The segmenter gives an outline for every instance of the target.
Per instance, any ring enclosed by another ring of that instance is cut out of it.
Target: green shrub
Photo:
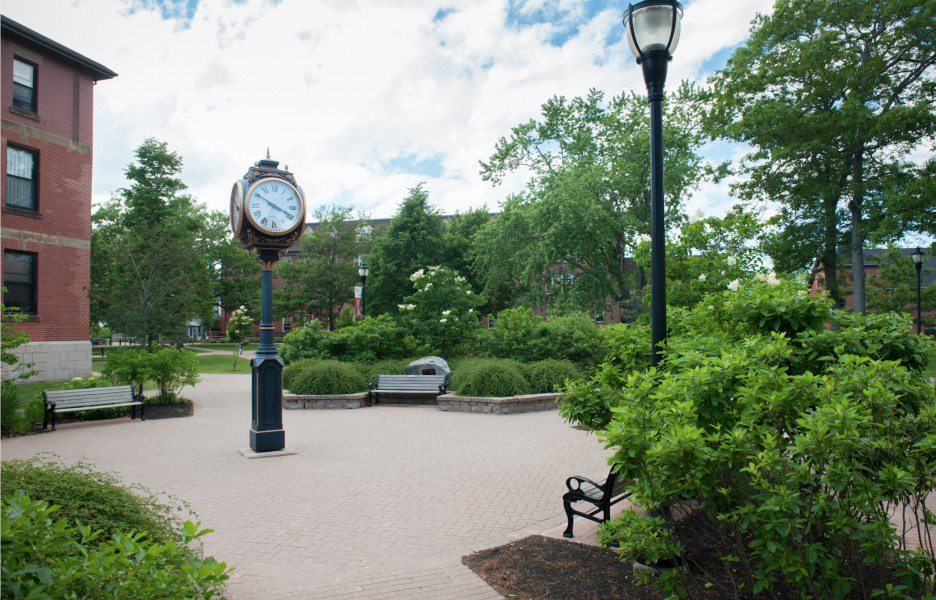
[[[12,380],[4,379],[0,391],[0,426],[5,431],[12,433],[21,433],[28,430],[33,423],[40,422],[43,418],[43,407],[41,401],[27,394],[18,386],[14,384]]]
[[[328,357],[328,350],[326,346],[326,340],[331,335],[329,331],[323,329],[322,324],[314,319],[304,327],[294,330],[284,336],[278,348],[278,352],[286,364],[305,359],[320,359]]]
[[[330,357],[347,361],[372,361],[405,357],[415,354],[420,350],[419,346],[390,315],[384,314],[376,317],[366,317],[355,324],[332,333],[326,344]]]
[[[521,307],[513,309],[507,309],[500,312],[494,320],[493,325],[486,335],[487,348],[491,355],[498,358],[509,358],[522,361],[533,361],[544,357],[540,349],[545,332],[545,328],[541,318],[532,314],[532,310],[526,307]]]
[[[681,551],[677,538],[663,524],[672,520],[671,509],[688,497],[698,501],[700,516],[722,532],[717,551],[746,569],[733,571],[738,585],[759,594],[782,582],[803,596],[820,599],[885,596],[895,598],[924,597],[933,593],[936,559],[931,546],[911,553],[903,545],[904,537],[935,518],[931,511],[905,511],[896,528],[890,521],[895,506],[923,506],[936,486],[936,393],[919,368],[936,344],[891,318],[838,315],[840,328],[830,331],[816,315],[830,314],[828,301],[808,297],[793,285],[772,281],[748,281],[734,290],[707,297],[691,311],[676,311],[659,368],[641,366],[642,360],[609,358],[588,382],[578,382],[566,397],[561,413],[567,419],[600,431],[623,480],[632,480],[633,499],[638,506],[659,510],[663,517],[630,513],[603,527],[603,541],[620,541],[623,560],[667,558]],[[677,570],[657,579],[658,586],[679,593]]]
[[[0,485],[5,496],[19,490],[31,497],[61,506],[57,515],[66,519],[71,527],[80,521],[95,530],[102,529],[108,537],[119,531],[128,532],[147,532],[150,539],[159,542],[175,539],[181,523],[176,515],[185,506],[180,503],[168,504],[142,486],[136,485],[123,488],[115,474],[96,471],[88,464],[65,465],[50,455],[40,455],[27,460],[4,460],[0,466]]]
[[[3,551],[3,567],[0,573],[0,594],[4,598],[110,598],[122,600],[146,600],[159,598],[198,599],[221,598],[230,569],[210,557],[201,560],[185,548],[187,544],[211,531],[200,529],[200,525],[187,520],[176,539],[159,543],[139,532],[117,532],[109,537],[87,525],[73,525],[63,518],[52,521],[57,507],[19,492],[3,496],[0,506],[2,525],[0,540]]]
[[[331,360],[313,362],[298,372],[295,376],[291,376],[289,389],[292,393],[300,395],[324,395],[347,394],[367,391],[367,381],[353,365]]]
[[[584,313],[575,313],[570,315],[551,318],[544,323],[544,337],[539,346],[539,355],[535,358],[540,359],[552,358],[557,359],[567,359],[586,369],[591,369],[602,361],[605,352],[602,346],[600,334],[593,317]]]
[[[473,359],[460,362],[458,369],[452,372],[450,380],[450,387],[456,394],[464,396],[487,397],[502,397],[528,394],[531,390],[530,385],[522,373],[522,368],[519,362],[511,359]]]
[[[554,393],[564,391],[566,380],[573,380],[580,377],[580,373],[577,367],[570,361],[566,360],[547,359],[522,365],[522,372],[530,385],[532,393]]]
[[[282,378],[283,387],[291,392],[294,386],[299,380],[304,370],[319,361],[316,359],[303,359],[287,365],[283,370]]]
[[[106,363],[101,369],[102,374],[111,380],[111,385],[131,385],[140,391],[148,377],[145,362],[145,351],[137,347],[117,347],[108,349]]]
[[[159,404],[173,404],[179,402],[178,394],[185,385],[193,385],[198,382],[198,361],[194,352],[187,350],[168,347],[146,353],[144,362],[147,378],[155,382],[158,392],[157,396],[148,399],[148,403]]]

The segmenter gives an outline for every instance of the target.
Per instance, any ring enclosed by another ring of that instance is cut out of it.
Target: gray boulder
[[[442,357],[430,356],[415,360],[406,367],[405,372],[408,375],[450,375],[451,369],[447,363]]]

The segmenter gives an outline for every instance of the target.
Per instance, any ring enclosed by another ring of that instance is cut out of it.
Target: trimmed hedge
[[[303,361],[289,367],[290,371],[288,375],[284,369],[284,385],[291,393],[299,395],[335,395],[362,392],[367,390],[367,379],[354,365],[332,360],[321,361]]]
[[[522,372],[529,383],[532,393],[557,393],[564,390],[566,381],[580,378],[581,374],[575,364],[568,360],[548,359],[522,365]]]
[[[457,395],[480,397],[503,397],[527,394],[531,393],[531,386],[523,374],[521,364],[517,361],[509,359],[471,359],[460,362],[457,369],[453,370],[450,380],[450,387]]]

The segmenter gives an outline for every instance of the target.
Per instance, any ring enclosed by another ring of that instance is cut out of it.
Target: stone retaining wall
[[[367,402],[368,392],[343,395],[303,395],[283,394],[283,408],[288,410],[335,409],[354,409],[367,406]]]
[[[467,412],[497,414],[511,414],[559,409],[558,399],[562,394],[554,393],[549,394],[535,394],[505,397],[463,397],[452,394],[440,395],[437,400],[440,410],[455,412]]]

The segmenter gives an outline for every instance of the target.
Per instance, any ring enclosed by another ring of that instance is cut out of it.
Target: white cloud
[[[529,0],[511,16],[529,19],[543,13],[556,21],[527,24],[512,22],[507,0],[409,0],[405,1],[271,0],[201,0],[188,26],[163,19],[157,9],[145,10],[132,0],[4,0],[3,14],[117,71],[120,75],[95,87],[94,196],[99,202],[124,184],[123,171],[145,136],[156,136],[184,157],[183,178],[197,199],[213,209],[226,210],[231,184],[270,148],[273,157],[289,165],[305,189],[312,207],[339,202],[384,218],[392,215],[409,188],[426,180],[431,202],[447,213],[485,205],[493,211],[508,193],[523,189],[522,178],[515,176],[496,188],[480,180],[477,161],[489,158],[499,137],[508,135],[512,126],[538,116],[541,104],[553,95],[580,96],[592,88],[604,90],[608,97],[629,89],[644,91],[641,75],[622,39],[619,7],[588,15],[585,2],[570,0]],[[715,54],[742,41],[756,11],[770,10],[770,0],[696,0],[687,3],[682,39],[669,78],[703,78],[700,68]],[[402,158],[438,161],[442,173],[401,172]],[[705,202],[718,195],[703,186],[706,195],[688,204],[715,215],[719,213]],[[575,32],[560,48],[552,41]]]

